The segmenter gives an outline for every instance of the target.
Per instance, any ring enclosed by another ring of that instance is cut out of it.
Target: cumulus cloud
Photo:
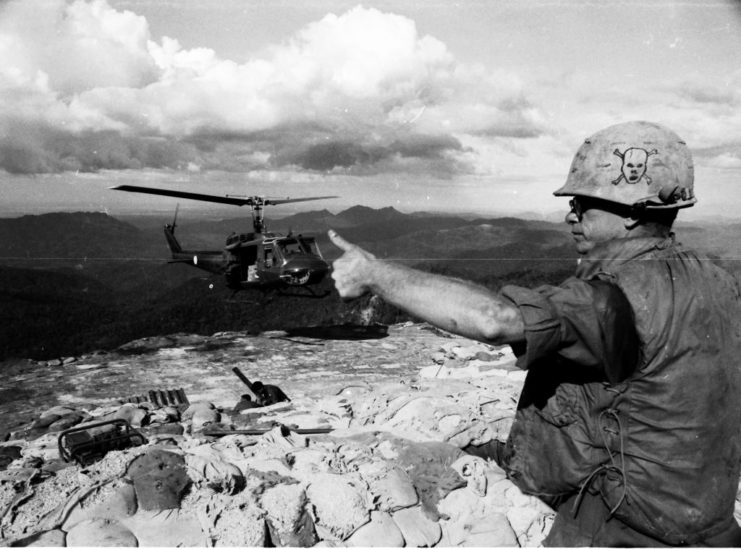
[[[720,154],[711,158],[707,163],[708,166],[721,169],[740,170],[741,168],[741,157],[736,150],[735,152],[729,152]]]
[[[531,100],[539,103],[544,111],[551,113],[547,134],[556,137],[561,144],[570,144],[566,151],[553,147],[553,151],[562,157],[571,156],[584,138],[610,125],[632,120],[649,120],[665,125],[680,135],[691,149],[697,165],[732,168],[738,151],[738,137],[741,133],[741,69],[727,74],[720,81],[710,78],[704,73],[681,73],[674,77],[648,83],[644,80],[632,80],[607,76],[598,81],[585,72],[573,71],[549,82],[539,82],[537,95]],[[529,143],[548,141],[538,138]]]
[[[472,170],[470,150],[460,144],[465,135],[535,137],[542,132],[542,116],[524,95],[522,83],[512,75],[459,64],[440,40],[419,34],[412,19],[358,6],[341,15],[328,14],[262,55],[240,64],[220,57],[208,48],[184,49],[174,38],[152,36],[146,19],[131,12],[114,10],[103,0],[44,0],[33,3],[15,0],[0,7],[0,57],[7,61],[0,67],[0,167],[16,172],[43,172],[78,169],[157,167],[249,170],[286,167],[320,171],[344,171],[356,174],[420,170],[425,162],[439,175]]]
[[[731,142],[731,143],[718,146],[700,148],[693,151],[696,164],[708,167],[725,170],[736,170],[741,169],[741,142]]]
[[[6,124],[10,139],[0,139],[0,166],[10,173],[20,174],[31,173],[51,173],[65,171],[79,171],[88,172],[103,169],[140,169],[144,167],[157,168],[186,169],[191,161],[199,156],[196,148],[189,144],[155,137],[127,136],[111,130],[94,131],[88,130],[72,133],[26,122],[21,124]]]

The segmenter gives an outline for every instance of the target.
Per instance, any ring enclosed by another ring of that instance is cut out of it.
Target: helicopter
[[[172,224],[164,224],[164,233],[172,258],[169,263],[184,263],[212,273],[224,275],[227,287],[235,291],[251,288],[304,288],[312,295],[316,295],[311,287],[320,283],[324,279],[330,268],[317,246],[315,238],[292,234],[284,235],[268,232],[263,213],[264,206],[316,200],[338,198],[334,196],[276,199],[270,199],[260,196],[238,196],[232,195],[220,196],[133,185],[118,185],[110,189],[115,190],[158,195],[239,206],[250,206],[252,212],[253,232],[239,234],[235,232],[227,236],[224,249],[220,251],[183,249],[175,236],[177,209]]]

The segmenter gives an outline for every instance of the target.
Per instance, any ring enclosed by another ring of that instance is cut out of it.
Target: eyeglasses
[[[575,197],[569,200],[570,213],[574,213],[580,223],[583,218],[583,216],[585,209],[582,203]]]
[[[575,196],[569,200],[570,213],[573,213],[577,218],[578,222],[582,222],[584,214],[586,211],[594,208],[613,213],[622,217],[627,217],[638,218],[642,213],[645,208],[645,204],[637,204],[632,206],[628,206],[592,197]]]

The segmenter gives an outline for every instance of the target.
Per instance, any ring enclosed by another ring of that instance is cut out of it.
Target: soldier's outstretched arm
[[[414,316],[445,330],[477,340],[494,344],[516,343],[524,340],[523,322],[519,309],[486,288],[464,280],[428,273],[397,264],[377,259],[367,251],[345,240],[331,229],[328,234],[331,241],[345,253],[333,263],[332,277],[341,298],[354,298],[370,292]]]

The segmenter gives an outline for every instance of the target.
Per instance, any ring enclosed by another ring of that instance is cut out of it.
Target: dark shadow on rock
[[[287,337],[306,337],[320,339],[353,340],[376,339],[384,338],[388,336],[388,326],[380,324],[368,325],[341,324],[343,325],[320,326],[300,327],[292,328],[285,330]]]

